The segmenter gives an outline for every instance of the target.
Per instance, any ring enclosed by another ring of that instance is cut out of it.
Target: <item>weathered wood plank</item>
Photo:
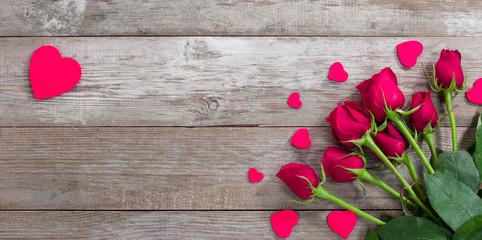
[[[262,38],[177,37],[158,38],[121,37],[117,38],[0,38],[0,126],[224,126],[228,125],[327,126],[325,119],[336,104],[348,99],[361,101],[355,86],[387,66],[393,67],[409,103],[411,94],[428,89],[421,64],[431,65],[432,61],[438,59],[441,48],[458,48],[463,54],[463,65],[470,77],[469,86],[482,74],[482,50],[478,44],[482,38],[416,38],[425,44],[425,51],[414,69],[406,69],[399,63],[394,49],[396,44],[409,39],[403,38]],[[59,48],[63,55],[77,59],[82,66],[83,76],[78,86],[66,94],[51,99],[35,100],[30,85],[28,72],[29,60],[34,50],[45,44],[51,44]],[[463,95],[455,99],[458,125],[463,126],[473,125],[475,116],[482,108],[467,104]],[[350,75],[346,83],[337,83],[327,79],[329,67],[334,61],[341,61]],[[287,97],[295,90],[301,93],[303,104],[301,109],[294,110],[286,104]],[[438,98],[434,96],[438,106],[442,109]]]
[[[162,211],[77,211],[73,212],[65,211],[38,211],[32,212],[18,211],[0,212],[0,235],[4,238],[31,238],[52,239],[145,239],[278,239],[271,226],[269,216],[276,212],[270,211],[190,211],[184,212]],[[290,239],[321,239],[332,240],[341,238],[328,228],[326,218],[330,211],[298,211],[299,222],[293,229]],[[348,239],[362,239],[367,229],[378,229],[377,225],[359,216],[356,226]],[[367,211],[377,217],[384,213],[399,217],[400,211]]]
[[[41,0],[25,0],[21,1],[5,0],[0,2],[0,36],[49,36],[136,35],[301,35],[346,36],[482,36],[482,21],[479,17],[482,13],[482,4],[476,0],[450,0],[442,2],[430,1],[402,0],[398,1],[380,0],[347,1],[339,0],[324,1],[250,0],[206,0],[200,1],[178,0],[165,1],[147,0],[134,2],[126,0],[59,0],[55,1]]]
[[[297,149],[290,144],[290,138],[297,128],[166,128],[136,127],[86,128],[0,128],[0,209],[25,209],[120,210],[251,209],[280,209],[284,208],[307,209],[332,209],[340,207],[327,201],[320,200],[308,206],[303,206],[282,200],[296,198],[275,175],[282,165],[292,162],[305,162],[320,172],[320,161],[326,147],[335,144],[328,127],[308,129],[313,143],[310,149]],[[355,183],[339,184],[329,181],[325,188],[347,201],[363,209],[400,209],[400,202],[367,183],[368,192],[365,199],[362,188]],[[253,166],[266,175],[261,183],[248,183],[247,172]],[[461,148],[468,146],[474,135],[473,129],[459,128],[459,133],[462,138]],[[402,188],[390,172],[376,172],[378,176],[396,189]],[[450,149],[450,129],[443,127],[436,139]],[[399,168],[409,180],[409,175],[404,167]],[[374,159],[371,165],[380,165]]]

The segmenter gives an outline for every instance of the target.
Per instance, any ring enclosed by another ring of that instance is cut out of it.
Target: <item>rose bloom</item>
[[[316,188],[319,183],[319,178],[315,171],[310,167],[304,164],[295,163],[291,163],[281,167],[280,171],[275,175],[279,178],[287,185],[296,196],[302,199],[310,199],[314,193],[310,187],[309,183],[310,182],[312,186]],[[305,179],[301,177],[307,178]]]
[[[402,108],[405,102],[405,98],[398,86],[396,75],[394,73],[390,68],[385,68],[379,73],[374,75],[369,79],[364,81],[355,87],[359,90],[362,97],[363,106],[372,113],[376,121],[383,121],[387,116],[385,112],[385,102],[389,109],[394,110]]]
[[[384,154],[388,157],[401,157],[407,148],[408,144],[406,140],[403,136],[391,123],[387,123],[387,127],[384,131],[378,132],[376,136],[373,137],[373,139],[376,144]]]
[[[434,106],[430,96],[431,91],[427,92],[419,92],[413,95],[412,96],[412,103],[411,107],[414,108],[420,105],[420,108],[409,116],[412,124],[417,131],[423,132],[430,123],[432,128],[437,126],[439,119],[438,114]]]
[[[357,176],[344,168],[355,169],[364,169],[364,162],[361,157],[356,155],[345,157],[353,152],[340,147],[333,146],[327,148],[323,157],[322,162],[323,168],[327,175],[335,181],[340,183],[351,182],[356,180]]]
[[[352,101],[345,101],[343,105],[339,104],[330,114],[326,119],[330,123],[332,127],[332,133],[335,139],[339,142],[345,146],[350,147],[356,146],[352,143],[346,141],[361,139],[367,132],[371,130],[371,121],[366,111],[359,106],[356,102]]]
[[[445,89],[450,87],[453,79],[455,76],[456,87],[459,88],[463,85],[464,81],[464,74],[462,70],[461,63],[461,55],[458,50],[447,50],[443,49],[441,52],[440,57],[435,66],[436,80],[436,84],[440,87]]]

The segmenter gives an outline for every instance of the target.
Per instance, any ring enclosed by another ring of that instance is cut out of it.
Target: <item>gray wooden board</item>
[[[297,198],[275,175],[280,167],[291,162],[307,163],[320,173],[320,162],[325,149],[335,144],[329,127],[309,128],[312,145],[309,149],[297,149],[291,145],[290,138],[297,128],[290,127],[278,128],[229,127],[190,128],[168,127],[100,127],[58,128],[0,128],[0,209],[7,210],[41,209],[46,210],[66,209],[77,210],[175,210],[195,209],[244,210],[293,208],[298,209],[335,209],[340,207],[330,202],[321,200],[307,206],[298,205],[284,200]],[[367,196],[356,182],[341,184],[329,180],[325,186],[329,191],[350,203],[363,209],[400,209],[400,202],[386,193],[367,183]],[[461,148],[468,146],[474,135],[473,128],[459,128],[459,136],[462,140]],[[450,128],[443,127],[437,134],[438,143],[450,149]],[[265,174],[264,180],[258,183],[249,183],[247,172],[252,166]],[[402,188],[389,171],[374,173],[396,189]],[[400,170],[406,179],[410,179],[408,172],[401,165]],[[380,164],[372,158],[370,165],[375,166]],[[418,163],[417,157],[411,156]]]
[[[123,0],[58,0],[54,1],[44,0],[2,0],[0,4],[0,36],[60,36],[165,35],[285,35],[352,36],[480,36],[482,32],[482,21],[479,17],[482,13],[482,6],[479,0],[420,1],[414,0],[367,0],[355,1],[333,0],[328,1],[312,0],[289,1],[285,0],[205,0],[201,1],[179,0],[160,1],[154,0],[135,1]]]
[[[475,79],[482,76],[482,50],[479,43],[482,39],[477,37],[457,38],[415,38],[425,44],[425,50],[414,69],[404,68],[398,60],[395,49],[396,44],[413,38],[391,38],[259,37],[131,37],[83,38],[29,37],[25,38],[0,38],[0,126],[257,126],[261,125],[282,126],[327,126],[325,119],[337,104],[345,100],[361,101],[355,86],[379,71],[384,67],[391,67],[398,76],[400,85],[407,98],[408,107],[412,93],[429,90],[421,64],[430,65],[438,58],[442,48],[457,48],[461,51],[463,67],[469,75],[468,86],[472,86]],[[28,69],[30,58],[36,48],[46,44],[55,45],[65,57],[73,57],[81,64],[83,75],[78,85],[70,92],[52,99],[35,100],[30,85]],[[460,105],[456,110],[458,126],[472,126],[481,107],[468,104],[463,94],[459,94],[453,103]],[[327,79],[329,68],[334,61],[341,61],[350,75],[346,82],[338,83]],[[295,110],[286,104],[288,96],[295,91],[300,91],[303,107]],[[445,108],[440,104],[440,98],[434,94],[433,98],[442,116]]]
[[[276,211],[161,211],[35,211],[0,211],[0,237],[6,238],[76,239],[80,238],[85,239],[278,239],[271,226],[270,217]],[[299,221],[293,229],[289,239],[323,239],[330,240],[342,238],[335,234],[326,224],[326,219],[330,211],[298,211]],[[358,222],[348,239],[362,239],[368,229],[378,229],[377,225],[362,217],[358,217]],[[402,215],[400,211],[366,211],[377,217],[384,213],[396,216]]]

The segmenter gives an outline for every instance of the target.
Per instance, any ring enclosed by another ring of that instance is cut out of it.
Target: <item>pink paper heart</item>
[[[303,128],[302,128],[298,130],[297,130],[293,136],[292,135],[291,142],[292,144],[297,147],[303,149],[309,148],[311,145],[311,141],[309,138],[309,132],[307,129]]]
[[[477,104],[482,104],[482,78],[480,78],[476,80],[473,87],[466,93],[467,99],[471,102]]]
[[[293,92],[289,97],[287,103],[294,108],[300,108],[302,106],[302,102],[300,100],[300,94],[297,92]]]
[[[399,59],[402,64],[406,67],[410,68],[414,66],[415,66],[416,62],[417,62],[417,58],[423,51],[423,46],[420,42],[416,41],[406,41],[408,42],[404,42],[397,45],[397,50]]]
[[[334,211],[329,214],[327,218],[327,222],[330,228],[336,233],[342,237],[346,239],[349,236],[356,225],[357,221],[357,217],[355,213],[349,210],[347,210],[343,212],[339,211]]]
[[[286,238],[290,236],[293,227],[297,225],[298,221],[298,216],[296,212],[292,210],[282,210],[270,216],[272,226],[274,231],[278,236],[282,238]]]
[[[46,45],[39,48],[34,52],[30,62],[30,79],[33,92],[36,99],[41,99],[48,98],[60,95],[72,89],[79,82],[81,75],[81,68],[77,61],[71,58],[62,58],[59,52],[55,47]]]
[[[264,177],[263,173],[259,172],[254,168],[251,168],[248,172],[248,174],[250,182],[260,182]]]
[[[343,82],[347,80],[348,76],[348,74],[344,69],[343,65],[339,62],[334,62],[330,68],[330,69],[328,77],[331,80],[338,82]]]

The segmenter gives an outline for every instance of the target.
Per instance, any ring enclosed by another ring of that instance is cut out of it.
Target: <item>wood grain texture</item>
[[[328,1],[314,0],[205,0],[201,1],[175,0],[162,1],[152,0],[137,1],[119,0],[24,0],[20,1],[4,0],[0,2],[0,36],[96,36],[129,35],[280,35],[339,36],[482,36],[482,21],[479,17],[482,13],[481,1],[473,0],[424,1],[408,0],[393,1],[387,0],[369,0],[355,1],[333,0]]]
[[[73,212],[65,211],[38,211],[34,212],[22,211],[0,212],[0,234],[2,238],[55,239],[183,239],[278,239],[271,226],[269,216],[276,212],[270,211],[218,211],[214,212],[206,211],[190,211],[184,212],[162,211],[123,211],[119,212],[113,211],[77,211]],[[325,240],[342,239],[327,227],[326,220],[329,211],[298,211],[299,222],[293,229],[290,239],[321,239]],[[358,222],[348,239],[362,239],[368,229],[378,229],[377,225],[359,216]],[[394,216],[400,216],[400,211],[367,211],[377,217],[384,213]]]
[[[292,162],[306,163],[320,172],[319,164],[325,148],[335,144],[325,119],[336,104],[348,99],[361,102],[354,86],[386,67],[391,67],[397,75],[408,104],[412,93],[428,90],[421,67],[437,59],[442,47],[461,50],[464,69],[469,75],[469,86],[481,76],[482,2],[474,0],[451,0],[439,2],[372,0],[351,1],[335,0],[201,0],[136,1],[120,0],[1,0],[0,5],[0,238],[81,239],[275,239],[268,216],[281,209],[299,209],[300,220],[289,239],[341,239],[328,228],[325,220],[329,212],[341,207],[319,199],[310,205],[303,206],[283,200],[296,198],[275,175],[282,165]],[[64,95],[39,101],[33,98],[28,73],[30,57],[36,48],[48,44],[57,47],[65,57],[74,57],[82,65],[83,76],[78,86]],[[377,216],[383,213],[400,216],[400,202],[369,184],[365,197],[361,187],[354,183],[338,184],[328,179],[325,188],[348,202]],[[467,103],[463,95],[455,99],[460,149],[467,147],[474,138],[474,125],[481,108]],[[395,45],[407,40],[420,40],[426,48],[414,70],[405,69],[397,60]],[[309,149],[298,149],[289,144],[290,137],[300,126],[309,127],[313,144]],[[334,61],[341,61],[351,77],[344,84],[327,80],[328,69]],[[450,132],[447,121],[435,136],[439,146],[450,150]],[[361,217],[350,239],[362,239],[367,229],[377,227]],[[301,92],[303,108],[294,110],[285,103],[293,91]],[[247,172],[253,166],[266,175],[261,183],[249,183]],[[402,188],[390,172],[376,172],[378,176],[396,189]],[[433,94],[437,109],[444,109],[442,99]],[[409,175],[405,167],[398,167],[407,180]],[[369,158],[369,166],[379,165],[375,159]],[[422,165],[417,161],[416,166],[420,174]]]
[[[140,127],[86,128],[0,128],[0,209],[32,209],[55,210],[59,209],[82,210],[201,210],[205,209],[234,210],[258,210],[291,208],[296,209],[335,209],[340,207],[330,202],[319,200],[307,207],[283,200],[296,198],[290,191],[275,175],[282,165],[292,162],[306,163],[320,172],[320,162],[325,148],[335,144],[329,128],[309,128],[313,145],[308,149],[297,149],[290,144],[290,138],[297,128],[162,128]],[[325,186],[329,191],[350,203],[363,209],[400,209],[400,202],[370,184],[366,184],[368,191],[365,199],[362,188],[356,182],[343,184],[328,181]],[[474,137],[473,128],[459,128],[462,149],[467,146]],[[252,166],[264,173],[265,177],[261,183],[249,183],[247,173]],[[445,148],[450,148],[450,129],[443,127],[436,138]],[[402,188],[390,172],[376,172],[378,176],[396,189]],[[410,180],[407,170],[400,165],[400,171]],[[370,165],[379,165],[378,161],[372,159]]]
[[[261,125],[280,126],[327,126],[325,119],[338,103],[349,99],[361,101],[355,86],[379,71],[384,67],[391,67],[398,76],[400,86],[406,97],[408,107],[411,93],[428,90],[422,64],[431,66],[433,60],[437,60],[442,48],[458,48],[461,52],[463,66],[469,76],[468,87],[482,74],[482,50],[478,44],[482,38],[416,38],[426,46],[417,66],[410,70],[400,65],[394,47],[409,38],[335,38],[209,37],[127,37],[105,38],[43,38],[0,38],[0,120],[0,126],[257,126]],[[28,71],[30,57],[36,48],[46,44],[55,45],[64,56],[76,58],[82,67],[83,75],[78,85],[70,92],[52,99],[35,100],[30,85]],[[472,126],[481,107],[469,104],[461,93],[455,100],[458,126]],[[334,61],[341,61],[350,75],[348,82],[338,83],[327,79],[329,68]],[[287,98],[294,91],[300,92],[304,107],[295,110],[286,104]],[[443,115],[445,107],[440,106],[441,99],[434,95],[433,99]]]

